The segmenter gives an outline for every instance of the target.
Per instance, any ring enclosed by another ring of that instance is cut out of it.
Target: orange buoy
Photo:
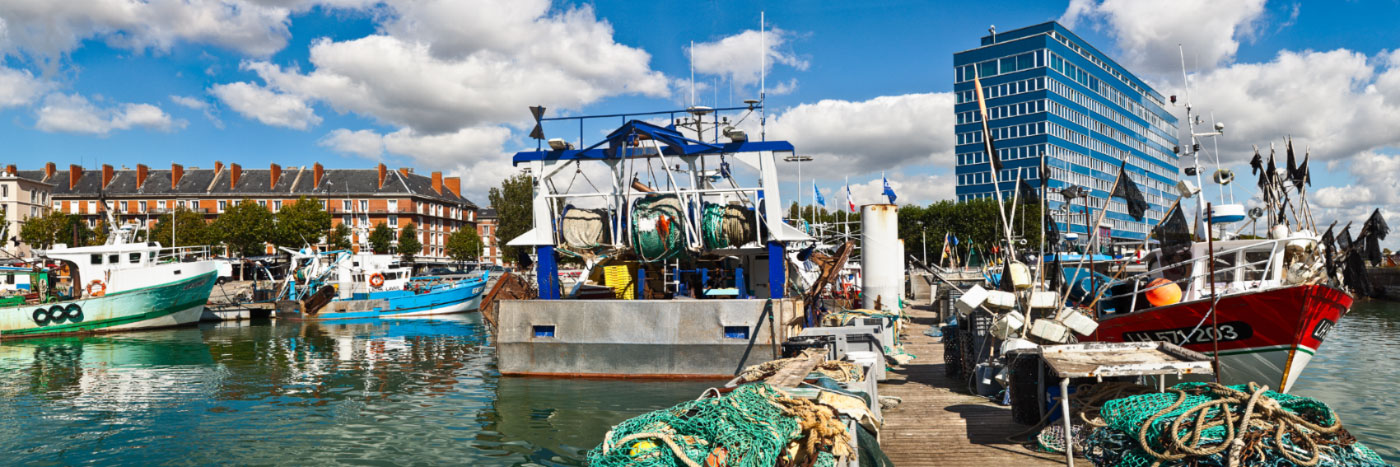
[[[1176,283],[1164,278],[1158,278],[1148,284],[1149,289],[1146,293],[1147,300],[1155,307],[1170,305],[1180,302],[1182,293],[1180,288]]]
[[[710,452],[705,460],[704,467],[727,467],[727,449],[722,446],[716,448]]]

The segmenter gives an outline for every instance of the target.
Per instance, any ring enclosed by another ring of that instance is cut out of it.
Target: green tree
[[[212,238],[211,230],[202,213],[195,212],[183,207],[176,209],[174,214],[164,214],[159,217],[156,224],[152,230],[151,236],[153,240],[169,246],[200,246],[216,244],[218,239]],[[175,220],[172,233],[172,216]]]
[[[491,188],[488,195],[489,200],[498,213],[497,239],[499,240],[504,258],[512,259],[517,256],[518,248],[505,244],[533,228],[533,179],[530,175],[521,173],[503,180],[501,187]]]
[[[393,231],[383,222],[377,224],[369,236],[368,240],[372,252],[376,254],[389,254],[391,245],[394,240],[393,235]]]
[[[229,247],[232,253],[245,257],[265,254],[264,245],[271,242],[275,227],[273,215],[267,208],[249,199],[244,199],[221,214],[211,227],[221,241]]]
[[[339,224],[332,230],[327,242],[333,249],[344,250],[349,250],[353,247],[350,238],[350,230],[348,226],[344,224]]]
[[[302,197],[295,202],[283,205],[276,215],[277,220],[274,238],[276,244],[289,247],[299,247],[309,244],[313,245],[320,243],[321,237],[330,229],[331,221],[331,214],[325,211],[320,202],[306,197]]]
[[[449,237],[445,247],[448,256],[460,263],[478,258],[483,245],[480,237],[474,228],[467,227],[463,227]]]
[[[43,249],[48,249],[56,243],[63,243],[67,242],[70,223],[69,216],[59,211],[51,210],[42,217],[32,217],[24,221],[19,234],[21,241],[27,244],[32,248]]]
[[[109,230],[106,219],[99,219],[93,232],[87,243],[90,246],[104,245],[105,244],[109,234]]]
[[[407,262],[412,262],[415,254],[419,253],[422,249],[422,245],[418,238],[416,227],[413,223],[408,223],[402,230],[399,236],[397,247],[398,251],[402,256],[403,260]]]

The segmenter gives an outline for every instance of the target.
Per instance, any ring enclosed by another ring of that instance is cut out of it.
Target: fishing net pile
[[[862,381],[863,377],[862,367],[858,364],[852,362],[832,360],[825,360],[812,370],[839,382]],[[804,356],[774,360],[746,367],[738,376],[742,384],[764,380],[774,375],[781,369],[791,363],[808,358]]]
[[[1211,383],[1182,383],[1165,392],[1135,396],[1109,401],[1100,410],[1103,424],[1087,438],[1085,456],[1096,465],[1103,466],[1287,466],[1291,467],[1386,466],[1378,454],[1358,442],[1343,428],[1336,414],[1321,402],[1310,398],[1277,393],[1254,384],[1227,386]]]
[[[602,444],[588,453],[588,464],[597,467],[626,466],[644,467],[720,465],[736,467],[769,467],[777,465],[832,466],[852,455],[849,435],[832,408],[807,400],[790,398],[778,389],[761,383],[739,386],[728,395],[686,402],[670,408],[649,413],[625,421],[608,432]]]
[[[703,210],[701,224],[701,233],[706,248],[711,249],[738,247],[756,241],[754,211],[740,206],[706,203]]]
[[[641,262],[655,262],[673,259],[684,253],[685,218],[679,199],[673,195],[649,195],[636,201],[632,210],[632,244]]]
[[[570,207],[562,217],[560,228],[566,246],[573,250],[584,251],[592,250],[610,243],[607,211],[603,209],[583,209]]]

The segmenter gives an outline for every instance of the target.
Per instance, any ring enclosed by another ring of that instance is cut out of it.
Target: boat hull
[[[0,309],[0,338],[8,338],[110,332],[178,326],[197,323],[215,283],[217,272],[210,271],[188,278],[157,285],[107,294],[99,297],[35,305],[27,305]],[[45,317],[61,315],[55,308],[62,310],[62,318],[37,320],[36,314],[42,307]]]
[[[329,320],[379,318],[408,318],[463,313],[478,310],[485,287],[485,280],[470,280],[448,288],[420,294],[404,291],[387,292],[372,294],[362,299],[334,300],[319,313],[311,314],[294,311],[280,311],[277,315],[279,319],[299,320]]]
[[[1320,285],[1297,285],[1221,297],[1216,305],[1217,315],[1207,320],[1212,300],[1205,299],[1149,309],[1125,315],[1102,318],[1095,339],[1108,342],[1148,341],[1153,340],[1181,343],[1188,349],[1215,356],[1218,348],[1221,381],[1227,384],[1260,383],[1287,392],[1318,350],[1330,330],[1352,306],[1352,297],[1337,288]]]

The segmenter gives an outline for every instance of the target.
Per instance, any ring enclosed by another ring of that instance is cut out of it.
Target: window
[[[8,197],[8,185],[0,185],[0,199],[7,199]]]
[[[353,209],[351,200],[343,200],[343,208],[342,206],[343,211],[347,212],[351,212]]]
[[[94,214],[97,212],[96,201],[88,201],[87,204],[87,213],[90,214]]]
[[[147,211],[148,206],[147,201],[139,201],[138,204],[138,212],[141,213],[146,213]]]
[[[167,206],[167,202],[165,200],[161,200],[157,202],[157,209],[161,211],[162,211],[166,210]]]
[[[265,200],[258,200],[258,203],[262,208],[266,209],[267,207],[267,201]]]
[[[222,213],[224,212],[227,207],[227,200],[218,200],[217,205],[217,212]]]
[[[359,210],[362,212],[367,212],[369,211],[368,206],[368,200],[359,200]]]
[[[278,211],[282,210],[282,201],[280,200],[274,200],[273,203],[273,210]]]
[[[388,225],[391,227],[395,227],[395,229],[398,225],[398,216],[394,215],[389,215],[388,218]]]
[[[90,263],[94,265],[98,265],[102,264],[102,254],[90,254]]]
[[[387,211],[391,213],[397,212],[398,200],[392,199],[387,201]]]
[[[107,257],[107,263],[110,264],[115,264],[119,263],[119,255],[117,254],[109,254]]]
[[[342,224],[348,227],[354,226],[353,225],[352,220],[352,216],[348,215],[344,215],[342,220]]]
[[[129,263],[140,263],[142,255],[143,254],[139,252],[129,253]]]
[[[183,200],[180,200],[176,202],[179,209],[187,208],[187,201]]]

